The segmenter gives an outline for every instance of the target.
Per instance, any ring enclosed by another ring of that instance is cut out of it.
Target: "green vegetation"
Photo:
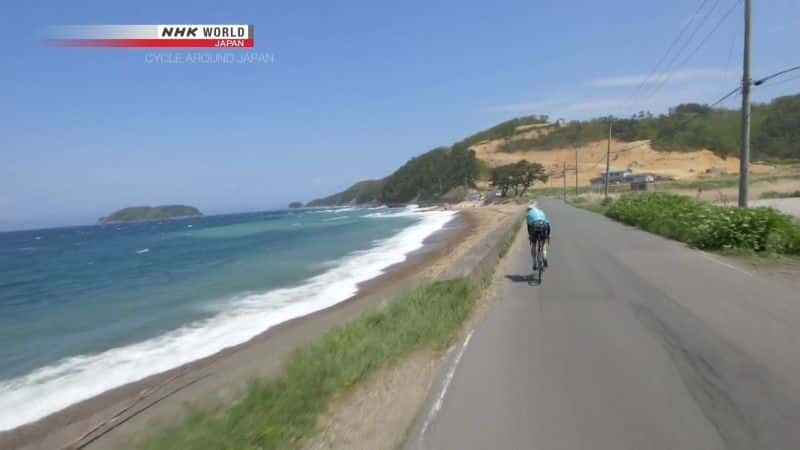
[[[410,160],[386,179],[363,181],[342,192],[309,202],[307,206],[324,206],[348,204],[381,203],[404,203],[414,201],[437,201],[458,187],[473,187],[476,179],[489,177],[491,169],[484,163],[478,161],[470,147],[482,141],[494,139],[506,139],[512,136],[520,126],[547,123],[547,116],[527,116],[507,121],[470,136],[448,147],[439,147]]]
[[[380,180],[371,180],[359,182],[343,192],[309,202],[307,206],[324,206],[348,204],[382,203],[395,204],[416,201],[435,201],[449,193],[452,194],[455,188],[473,186],[479,171],[478,162],[473,151],[464,149],[440,147],[411,159],[387,178]]]
[[[502,258],[507,254],[511,247],[520,228],[525,221],[524,217],[515,223],[512,227],[510,231],[505,237],[500,247],[499,254],[500,258]]]
[[[761,154],[784,158],[800,158],[800,95],[782,97],[775,99],[768,105],[763,113],[764,117],[753,136],[753,148],[758,150]]]
[[[790,217],[770,208],[730,208],[697,201],[680,195],[663,193],[625,195],[613,203],[606,213],[608,217],[672,239],[679,240],[697,248],[711,250],[739,250],[800,255],[800,226]]]
[[[412,159],[387,178],[357,183],[345,191],[310,202],[308,206],[323,206],[356,203],[404,203],[414,201],[439,201],[442,196],[458,187],[473,187],[475,179],[489,179],[493,173],[486,164],[476,159],[470,147],[483,141],[500,139],[505,141],[501,148],[509,152],[534,149],[543,150],[583,145],[607,138],[608,118],[601,118],[558,125],[549,133],[534,138],[511,140],[520,126],[547,123],[547,116],[528,116],[510,120],[470,136],[448,147],[440,147]],[[626,119],[614,118],[614,138],[624,142],[650,140],[655,150],[686,150],[709,149],[723,156],[739,154],[739,111],[691,103],[676,106],[667,113],[657,116],[643,112]],[[800,94],[773,99],[769,104],[755,104],[752,108],[752,159],[773,162],[800,159]],[[713,189],[717,187],[708,185],[703,188]],[[726,179],[721,183],[731,183]],[[698,186],[705,182],[695,182]]]
[[[765,192],[759,197],[762,199],[767,199],[790,198],[795,198],[800,197],[800,189],[792,192],[785,192],[771,191]]]
[[[202,213],[196,208],[190,206],[178,205],[165,205],[153,207],[148,206],[130,207],[119,210],[108,216],[99,218],[97,223],[104,224],[137,221],[192,217],[202,216]]]
[[[289,361],[284,375],[277,379],[253,383],[244,397],[228,408],[194,414],[179,427],[156,436],[143,446],[150,450],[191,450],[299,448],[302,439],[313,432],[317,419],[335,393],[351,386],[371,371],[422,347],[441,349],[450,343],[459,325],[467,318],[478,295],[478,288],[464,279],[425,285],[399,297],[382,309],[364,315],[349,324],[333,329],[316,342],[294,354]]]
[[[478,166],[474,151],[461,148],[454,148],[440,147],[410,160],[386,179],[381,194],[380,201],[390,204],[395,203],[404,203],[412,201],[428,201],[437,199],[455,187],[464,186],[473,186],[478,172]]]
[[[492,170],[490,177],[490,184],[494,187],[500,189],[503,198],[507,195],[508,191],[513,189],[515,196],[523,195],[535,181],[547,182],[548,177],[543,166],[537,163],[531,163],[525,160],[520,160],[518,162],[497,167]]]
[[[593,212],[605,215],[611,205],[613,201],[609,197],[608,201],[594,201],[586,198],[586,197],[579,196],[568,200],[568,203],[578,208],[584,209]]]
[[[738,111],[691,103],[679,105],[665,114],[657,116],[642,112],[628,119],[614,119],[614,139],[626,142],[649,139],[656,150],[686,150],[709,149],[723,156],[738,155],[740,138],[740,115]],[[752,158],[757,159],[780,159],[800,157],[800,95],[779,97],[766,104],[754,104],[752,108]],[[572,121],[541,137],[507,142],[502,148],[506,151],[537,149],[545,150],[586,144],[607,138],[608,118],[583,121]]]
[[[509,152],[534,149],[545,150],[575,146],[579,146],[603,139],[606,139],[608,134],[608,119],[594,119],[587,121],[574,121],[570,122],[565,125],[557,127],[549,133],[538,137],[508,141],[502,145],[501,150]]]
[[[365,204],[380,201],[381,192],[386,180],[366,180],[356,183],[346,190],[326,197],[310,201],[306,206],[311,207],[328,206],[350,204]]]
[[[481,142],[489,140],[505,139],[509,139],[517,132],[517,128],[521,126],[537,124],[543,124],[548,122],[548,116],[544,115],[539,116],[535,115],[530,115],[509,120],[472,135],[454,144],[452,148],[465,150]]]

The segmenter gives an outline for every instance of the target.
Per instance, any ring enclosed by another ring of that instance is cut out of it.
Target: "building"
[[[655,190],[656,182],[655,184],[656,179],[654,175],[650,174],[638,174],[630,177],[630,189],[633,191],[650,191]]]

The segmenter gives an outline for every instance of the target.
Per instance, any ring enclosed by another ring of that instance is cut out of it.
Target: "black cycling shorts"
[[[544,221],[538,221],[527,224],[528,230],[529,239],[531,243],[538,241],[546,242],[550,237],[550,224]]]

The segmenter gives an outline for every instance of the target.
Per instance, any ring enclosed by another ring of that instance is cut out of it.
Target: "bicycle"
[[[543,255],[544,243],[541,239],[537,239],[537,240],[531,243],[531,255],[533,260],[533,264],[534,272],[538,272],[538,276],[537,278],[538,284],[542,284],[542,276],[544,269],[544,257]]]

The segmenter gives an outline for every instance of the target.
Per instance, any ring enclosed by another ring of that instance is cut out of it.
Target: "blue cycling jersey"
[[[531,224],[537,221],[543,221],[549,223],[546,214],[541,210],[537,208],[533,208],[528,211],[526,218],[527,224]]]

